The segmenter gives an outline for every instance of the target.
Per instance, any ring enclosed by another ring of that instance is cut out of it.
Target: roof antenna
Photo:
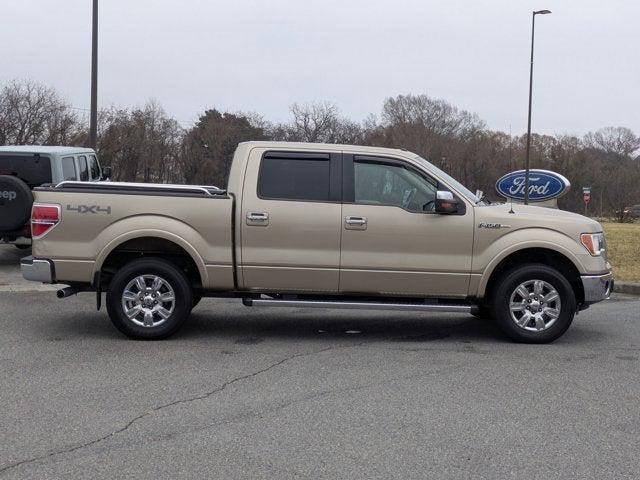
[[[510,197],[510,211],[507,213],[512,214],[516,213],[513,210],[513,199],[514,198]]]

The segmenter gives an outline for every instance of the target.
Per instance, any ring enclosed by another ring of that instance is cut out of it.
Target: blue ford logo
[[[570,182],[563,176],[552,171],[536,169],[529,170],[529,200],[534,201],[542,201],[560,197],[567,192],[570,187]],[[525,170],[520,170],[503,175],[496,183],[496,191],[502,196],[516,200],[524,200],[525,194]]]

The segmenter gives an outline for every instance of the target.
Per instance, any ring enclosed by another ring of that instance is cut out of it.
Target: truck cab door
[[[334,293],[338,292],[340,257],[342,172],[341,153],[286,150],[271,151],[264,149],[253,149],[250,153],[245,175],[240,218],[236,219],[237,225],[241,230],[241,248],[239,262],[242,274],[241,283],[245,288],[260,291],[310,293]]]
[[[341,259],[340,292],[347,294],[376,294],[388,296],[453,297],[462,298],[467,296],[471,267],[473,236],[473,208],[469,207],[460,198],[462,208],[455,214],[439,214],[435,212],[437,191],[446,187],[414,165],[401,159],[343,154],[344,196]]]

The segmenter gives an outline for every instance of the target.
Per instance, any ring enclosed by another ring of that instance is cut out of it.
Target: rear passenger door
[[[245,177],[240,218],[235,221],[240,224],[242,245],[240,261],[243,285],[249,289],[298,292],[338,292],[340,257],[342,168],[340,152],[286,151],[272,151],[255,148],[250,154]]]

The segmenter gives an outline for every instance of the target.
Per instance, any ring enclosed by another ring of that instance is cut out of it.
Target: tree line
[[[526,136],[492,130],[475,114],[459,108],[444,100],[422,95],[409,94],[386,98],[379,113],[359,123],[344,117],[333,103],[293,104],[290,108],[291,118],[285,122],[272,122],[255,113],[221,112],[214,108],[206,109],[192,126],[186,128],[166,113],[160,104],[152,100],[141,107],[129,108],[112,107],[101,110],[98,117],[98,153],[102,163],[113,167],[113,180],[123,181],[225,185],[236,143],[249,140],[274,140],[337,143],[403,148],[425,157],[472,189],[482,189],[490,199],[499,200],[494,189],[496,179],[509,171],[524,168]],[[572,190],[559,201],[560,208],[583,213],[582,186],[593,187],[589,212],[593,216],[611,216],[625,221],[624,208],[640,203],[640,137],[626,127],[605,127],[582,136],[532,134],[531,167],[553,170],[567,177],[572,183]],[[30,81],[12,81],[0,88],[0,144],[86,145],[88,141],[86,115],[73,107],[54,89]]]

